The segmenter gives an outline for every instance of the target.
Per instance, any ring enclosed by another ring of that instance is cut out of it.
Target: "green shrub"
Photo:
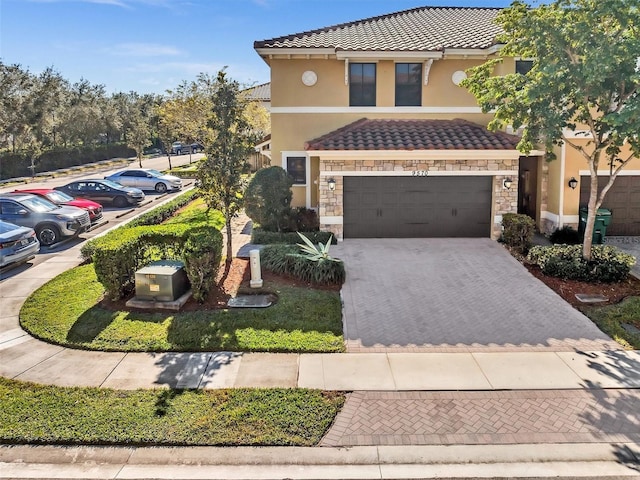
[[[282,244],[287,244],[294,245],[300,242],[300,238],[297,232],[273,232],[265,231],[259,228],[253,228],[252,231],[251,243],[259,245]],[[337,241],[331,232],[319,231],[300,231],[314,243],[321,243],[325,244],[330,238],[333,245],[337,244]]]
[[[632,267],[635,263],[635,258],[631,255],[627,254],[612,246],[604,245],[596,245],[591,248],[592,257],[590,261],[586,261],[582,256],[582,245],[563,245],[559,244],[551,246],[536,246],[531,248],[527,257],[530,262],[540,267],[544,274],[561,278],[590,282],[598,282],[611,283],[621,281],[627,278]]]
[[[561,228],[554,231],[549,237],[550,241],[554,244],[564,244],[573,245],[581,243],[579,232],[570,226],[565,225]]]
[[[190,203],[199,196],[199,192],[196,188],[182,194],[170,201],[143,214],[127,224],[126,227],[130,227],[148,225],[157,225],[162,223],[173,216],[177,211]]]
[[[135,151],[123,144],[112,143],[104,145],[77,146],[68,148],[58,147],[44,153],[34,161],[35,169],[34,173],[38,173],[87,164],[114,158],[129,158],[135,156]],[[29,167],[32,163],[26,155],[19,153],[15,154],[7,152],[0,155],[0,162],[3,166],[0,170],[0,179],[6,179],[27,176],[31,176],[31,171]]]
[[[141,216],[133,222],[114,230],[103,236],[95,238],[85,244],[81,250],[82,257],[93,262],[97,278],[104,287],[109,298],[113,300],[123,298],[133,291],[136,270],[155,260],[166,259],[182,260],[185,264],[186,273],[194,291],[194,298],[199,301],[203,301],[215,280],[222,252],[222,243],[218,229],[208,224],[212,219],[207,210],[196,208],[186,210],[178,219],[172,216],[179,209],[193,201],[198,195],[196,189],[183,194],[171,201]],[[204,282],[200,277],[201,271],[212,272],[211,278]],[[193,240],[189,241],[190,235],[197,235]],[[192,256],[187,261],[185,255]],[[206,241],[208,246],[202,245]],[[188,251],[184,250],[188,244]],[[200,259],[193,258],[200,255]]]
[[[530,248],[535,231],[535,223],[533,219],[527,215],[521,214],[507,213],[503,215],[502,224],[504,228],[502,236],[504,243],[520,253],[525,253]]]
[[[287,213],[287,219],[285,231],[290,232],[313,232],[319,230],[319,218],[316,211],[303,207],[291,208]]]
[[[185,265],[185,270],[190,282],[194,299],[201,303],[203,303],[216,280],[216,275],[218,271],[222,257],[223,239],[222,234],[216,229],[209,227],[200,227],[200,228],[190,231],[181,251],[181,256]]]
[[[303,281],[315,284],[323,285],[340,284],[344,283],[346,276],[343,262],[332,259],[324,259],[317,261],[311,260],[300,254],[300,248],[294,245],[287,245],[275,244],[266,246],[260,251],[261,265],[264,269],[280,274],[286,274],[291,275]]]
[[[249,183],[244,194],[244,205],[246,214],[264,230],[277,232],[285,230],[288,226],[290,206],[292,195],[292,179],[282,167],[272,166],[258,170]]]
[[[111,234],[98,238],[91,242],[91,248],[84,248],[80,251],[85,259],[90,259],[93,263],[98,281],[105,287],[106,295],[113,300],[123,298],[133,290],[135,279],[135,271],[154,260],[165,259],[180,259],[180,247],[184,242],[190,227],[183,225],[172,225],[170,226],[141,226],[114,230]]]

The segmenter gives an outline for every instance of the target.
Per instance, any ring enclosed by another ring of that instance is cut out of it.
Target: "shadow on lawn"
[[[66,340],[73,343],[91,343],[113,322],[118,315],[118,312],[107,312],[98,306],[94,306],[81,314],[68,332]]]

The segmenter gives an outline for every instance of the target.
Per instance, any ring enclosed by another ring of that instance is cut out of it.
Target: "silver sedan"
[[[159,193],[164,193],[168,191],[178,191],[182,189],[182,180],[178,177],[164,174],[154,169],[141,169],[124,169],[104,178],[118,183],[124,186],[133,187],[143,190],[152,191]]]

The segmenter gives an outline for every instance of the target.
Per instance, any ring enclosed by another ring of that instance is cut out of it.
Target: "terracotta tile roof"
[[[519,137],[501,132],[490,132],[485,127],[462,119],[446,120],[402,120],[368,119],[364,118],[318,138],[305,143],[305,150],[448,150],[514,150],[520,139]]]
[[[254,48],[331,48],[348,51],[439,51],[445,48],[487,48],[495,44],[495,37],[503,31],[493,21],[501,9],[494,8],[441,7],[422,7],[323,28],[261,41],[254,42]]]
[[[243,90],[247,96],[250,100],[261,101],[270,101],[271,97],[270,92],[270,88],[271,84],[269,83],[260,84]]]

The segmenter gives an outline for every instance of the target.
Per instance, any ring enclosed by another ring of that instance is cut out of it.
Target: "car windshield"
[[[73,200],[73,197],[70,196],[63,192],[59,191],[53,191],[46,194],[46,197],[50,200],[55,203],[61,203],[68,202]]]
[[[123,187],[123,186],[117,183],[110,180],[105,180],[107,179],[103,180],[100,182],[106,186],[116,189],[122,189]]]
[[[51,202],[40,197],[33,196],[20,200],[20,204],[21,203],[28,208],[33,211],[40,212],[47,212],[55,210],[60,208],[60,207]]]

